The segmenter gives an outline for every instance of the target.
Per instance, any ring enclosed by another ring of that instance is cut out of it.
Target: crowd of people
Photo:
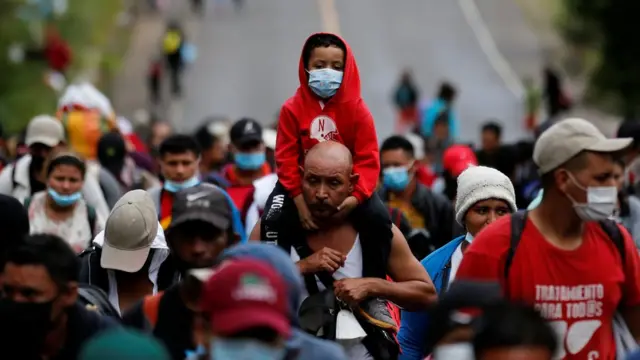
[[[465,123],[454,114],[455,87],[443,83],[435,99],[422,104],[407,73],[394,97],[399,113],[397,134],[379,141],[373,117],[361,97],[357,62],[346,41],[333,33],[311,34],[304,44],[298,70],[300,87],[283,105],[273,129],[253,119],[208,119],[191,134],[174,133],[171,123],[155,122],[147,139],[143,139],[126,119],[117,116],[108,99],[90,84],[70,84],[52,113],[34,117],[17,141],[1,141],[3,163],[0,175],[0,322],[4,359],[198,359],[235,360],[248,359],[459,360],[634,359],[640,337],[640,199],[640,125],[623,124],[616,139],[608,139],[586,119],[556,117],[537,130],[535,141],[502,145],[500,122],[491,120],[482,127],[480,148],[456,142],[457,128]]]

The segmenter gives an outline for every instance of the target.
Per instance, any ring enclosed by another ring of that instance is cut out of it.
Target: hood
[[[161,225],[159,224],[156,236],[153,241],[151,245],[151,249],[164,249],[169,250],[166,240],[164,232]],[[104,235],[105,231],[103,230],[97,234],[93,240],[93,244],[102,247],[104,243]]]
[[[293,325],[297,325],[297,314],[300,303],[303,290],[303,281],[298,269],[286,252],[277,246],[259,243],[240,244],[227,250],[219,258],[220,261],[231,258],[245,257],[249,257],[266,262],[274,268],[282,277],[288,285],[288,289],[290,312],[290,320]]]
[[[58,101],[58,109],[65,111],[73,108],[90,109],[95,109],[99,111],[101,115],[106,118],[110,118],[114,116],[114,110],[108,98],[91,84],[90,83],[70,84]]]
[[[342,38],[334,33],[314,33],[306,40],[301,52],[299,64],[299,76],[300,86],[297,90],[302,93],[305,98],[309,99],[320,100],[311,90],[308,85],[308,77],[305,68],[303,57],[304,50],[308,44],[309,40],[319,35],[329,35],[337,37],[346,47],[345,65],[342,84],[335,95],[328,102],[345,102],[361,98],[361,88],[358,68],[352,51],[348,43]]]

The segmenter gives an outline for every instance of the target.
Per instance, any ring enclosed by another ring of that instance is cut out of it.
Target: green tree
[[[8,49],[13,44],[21,44],[25,46],[32,46],[32,41],[28,23],[17,16],[19,10],[26,2],[22,0],[0,0],[0,75],[0,122],[10,131],[19,131],[25,122],[32,116],[42,112],[52,112],[55,106],[55,95],[52,90],[48,89],[43,80],[43,74],[46,67],[44,62],[25,62],[17,64],[9,62]]]
[[[637,44],[637,37],[640,32],[638,21],[640,14],[640,1],[628,0],[564,0],[566,19],[563,33],[566,39],[576,44],[595,48],[599,55],[599,61],[594,70],[590,82],[592,92],[599,97],[612,100],[621,114],[629,118],[636,118],[640,113],[640,48]]]

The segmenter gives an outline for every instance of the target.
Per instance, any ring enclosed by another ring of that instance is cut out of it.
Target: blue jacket
[[[421,127],[420,126],[421,134],[425,137],[429,137],[431,136],[436,119],[440,113],[446,109],[447,105],[442,99],[437,99],[425,107],[422,112]],[[455,112],[451,109],[449,109],[449,137],[452,139],[456,139],[458,135],[458,120]]]
[[[427,311],[411,312],[403,310],[401,317],[401,324],[398,338],[402,351],[399,360],[423,360],[427,355],[424,346],[429,324],[429,315]],[[435,251],[420,262],[427,271],[433,282],[437,293],[440,294],[447,289],[449,280],[451,258],[455,251],[460,245],[466,236],[460,236]]]

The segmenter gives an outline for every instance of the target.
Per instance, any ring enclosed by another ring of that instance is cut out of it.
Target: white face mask
[[[587,195],[587,203],[578,203],[568,195],[567,196],[572,203],[578,217],[584,221],[598,221],[605,220],[613,216],[617,206],[617,189],[615,186],[595,187],[584,187],[569,173],[571,179],[577,187],[585,191]]]
[[[473,241],[474,237],[471,233],[468,232],[465,236],[465,240],[470,243]]]
[[[448,344],[435,347],[433,354],[433,359],[436,360],[474,360],[475,358],[473,348],[471,344],[464,342],[459,343]]]

